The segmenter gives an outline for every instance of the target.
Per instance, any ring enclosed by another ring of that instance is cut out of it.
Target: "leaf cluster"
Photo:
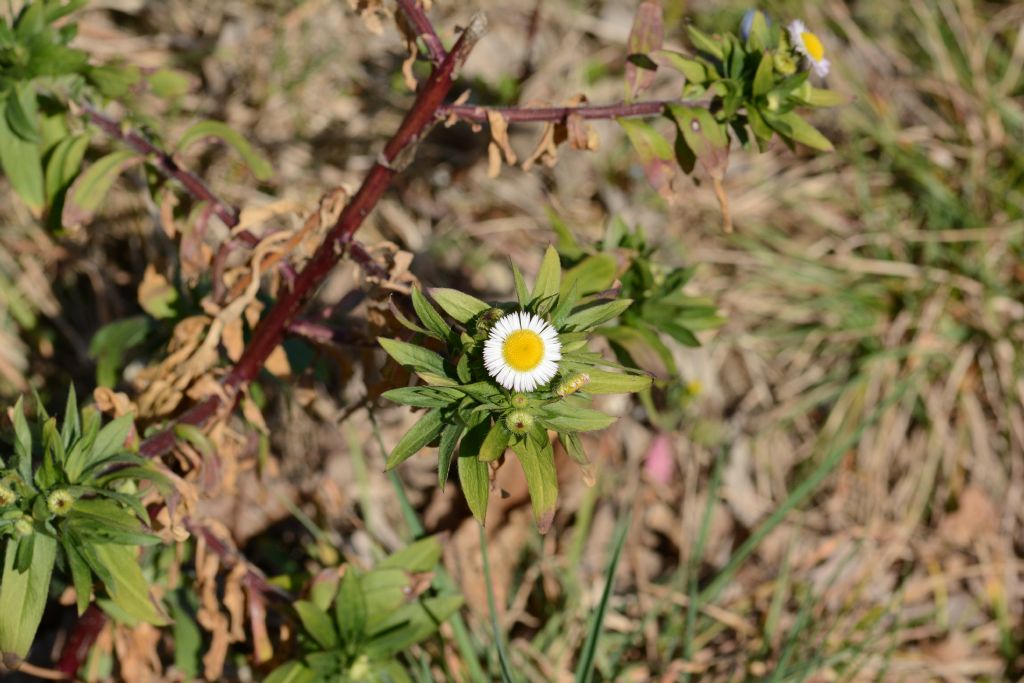
[[[312,586],[308,600],[296,601],[294,607],[302,627],[299,643],[300,655],[275,669],[267,679],[267,683],[374,682],[412,682],[396,655],[432,635],[438,627],[462,606],[462,597],[450,595],[421,596],[423,581],[439,562],[442,549],[437,537],[427,537],[386,558],[370,571],[361,572],[351,564],[346,565],[340,579],[338,573],[332,570],[330,576],[318,579]]]
[[[801,69],[802,56],[789,41],[788,33],[778,25],[770,26],[762,13],[756,12],[745,38],[731,33],[710,35],[691,25],[686,26],[694,50],[689,54],[661,48],[660,29],[652,30],[661,19],[660,11],[652,13],[650,0],[642,4],[632,33],[635,38],[641,29],[646,40],[631,40],[627,85],[633,94],[650,82],[655,70],[662,68],[679,73],[684,78],[680,101],[666,104],[663,113],[676,130],[673,143],[649,122],[622,117],[618,121],[634,147],[650,181],[657,189],[664,189],[677,166],[691,174],[698,160],[714,180],[721,180],[727,166],[730,140],[733,135],[744,148],[764,151],[776,134],[789,146],[800,143],[821,151],[832,151],[832,144],[797,111],[801,108],[835,107],[846,99],[834,91],[811,86],[808,71]]]
[[[130,622],[164,623],[164,617],[149,597],[149,589],[136,560],[136,547],[155,544],[160,540],[147,530],[148,517],[139,493],[139,480],[165,483],[148,462],[124,446],[134,428],[131,415],[120,417],[102,427],[99,412],[89,408],[79,411],[73,388],[69,393],[62,426],[37,403],[38,422],[30,426],[20,399],[13,411],[13,454],[0,458],[0,543],[4,556],[3,573],[0,579],[0,651],[24,658],[35,635],[44,608],[54,565],[68,575],[76,591],[78,612],[82,614],[92,598],[95,579],[101,580],[107,594],[100,604],[117,617]]]
[[[583,292],[599,276],[587,269],[605,267],[594,263],[563,274],[558,251],[549,246],[532,290],[528,288],[521,273],[512,265],[518,301],[493,305],[453,289],[435,288],[430,293],[434,302],[452,320],[451,324],[420,290],[413,290],[412,303],[419,322],[412,321],[393,305],[395,315],[415,336],[411,342],[381,338],[380,344],[395,361],[417,375],[424,384],[390,390],[383,395],[394,402],[427,410],[391,451],[386,467],[392,468],[430,444],[439,447],[439,485],[445,487],[454,458],[465,497],[475,517],[484,522],[490,487],[489,466],[511,449],[524,469],[538,527],[545,531],[552,521],[557,493],[553,447],[547,431],[555,431],[566,452],[582,466],[588,462],[578,433],[607,428],[616,418],[589,407],[594,395],[640,391],[650,385],[650,377],[609,360],[586,348],[591,331],[623,314],[633,301],[606,293]],[[556,376],[548,385],[527,393],[514,393],[498,385],[484,368],[482,352],[492,326],[503,316],[520,309],[545,319],[558,332],[562,355]]]

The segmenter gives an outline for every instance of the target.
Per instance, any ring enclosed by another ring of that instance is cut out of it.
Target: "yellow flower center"
[[[506,363],[515,370],[521,372],[529,371],[537,367],[544,355],[544,345],[540,336],[532,330],[523,329],[513,332],[506,338],[502,350]]]
[[[819,38],[813,33],[805,31],[800,34],[807,54],[816,62],[820,62],[824,56],[824,47]]]

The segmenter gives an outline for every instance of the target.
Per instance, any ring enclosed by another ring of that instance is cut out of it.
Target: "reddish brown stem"
[[[157,167],[165,176],[176,180],[192,195],[198,199],[209,202],[217,216],[229,227],[235,227],[239,221],[238,212],[229,204],[217,196],[199,177],[180,167],[171,155],[158,147],[142,135],[134,131],[123,129],[121,122],[110,117],[86,103],[79,103],[81,107],[89,119],[112,137],[120,140],[139,153],[155,157]]]
[[[255,377],[271,352],[280,342],[290,323],[352,244],[352,236],[378,202],[393,178],[411,159],[411,153],[436,122],[438,110],[454,84],[455,74],[486,29],[486,22],[482,14],[476,14],[454,46],[419,89],[414,103],[394,135],[385,146],[380,159],[370,170],[356,194],[346,206],[323,242],[297,278],[293,287],[282,295],[257,327],[242,356],[225,379],[224,385],[232,398],[240,387]],[[81,620],[72,633],[61,657],[61,671],[78,671],[105,620],[103,613],[91,606],[93,621],[99,620],[97,629]],[[203,425],[223,408],[221,398],[213,396],[192,407],[176,420],[176,424]],[[177,440],[172,427],[149,438],[140,446],[140,453],[148,457],[156,457],[170,451]],[[109,132],[145,154],[160,153],[140,135],[129,140],[115,122],[100,115],[101,119],[113,127]],[[177,165],[164,168],[179,173]],[[402,153],[404,164],[397,161]]]
[[[406,18],[424,42],[431,62],[438,67],[442,64],[447,54],[439,37],[430,21],[419,4],[419,0],[398,0],[398,4]]]
[[[61,656],[56,668],[70,677],[74,676],[86,659],[89,651],[107,621],[106,616],[96,604],[91,604],[82,615],[76,624],[63,648]]]
[[[703,100],[689,101],[684,100],[676,101],[650,101],[604,105],[587,105],[560,107],[488,107],[470,104],[454,105],[446,105],[439,108],[437,114],[439,118],[447,118],[453,116],[463,120],[475,122],[487,122],[487,112],[498,112],[509,122],[564,122],[570,114],[577,114],[585,119],[606,119],[655,116],[663,112],[666,105],[673,104],[692,106],[707,107],[707,102]]]

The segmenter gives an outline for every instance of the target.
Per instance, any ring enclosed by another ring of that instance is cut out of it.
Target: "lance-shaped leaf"
[[[3,572],[0,582],[0,651],[6,665],[17,663],[27,655],[36,634],[46,604],[52,570],[55,561],[57,543],[55,539],[43,534],[36,533],[31,536],[33,546],[31,560],[25,571],[17,571],[15,567],[19,546],[28,542],[27,538],[13,538],[8,540]]]
[[[386,352],[397,362],[404,367],[418,373],[426,373],[435,374],[443,377],[448,375],[444,360],[439,354],[419,346],[398,340],[383,338],[379,338],[379,342]]]
[[[632,299],[618,299],[613,301],[593,303],[578,308],[565,319],[563,328],[567,330],[586,330],[615,318],[628,309],[632,303]]]
[[[600,430],[606,428],[615,422],[616,418],[596,410],[581,407],[577,405],[572,405],[565,401],[559,401],[545,407],[545,414],[541,420],[550,428],[559,431],[570,431],[574,432]]]
[[[588,383],[582,389],[591,394],[633,393],[645,389],[651,385],[651,376],[611,372],[598,370],[589,370],[587,374],[590,378]]]
[[[673,162],[674,152],[672,144],[649,123],[639,119],[618,118],[617,121],[622,127],[637,153],[646,176],[653,187],[660,192],[668,190],[671,181],[675,174],[675,166]]]
[[[353,566],[349,564],[341,581],[335,604],[335,621],[342,639],[346,644],[354,644],[360,641],[364,634],[367,622],[367,602],[362,586],[361,578]]]
[[[435,409],[424,414],[420,419],[402,438],[389,455],[386,465],[386,469],[390,470],[419,451],[437,437],[441,432],[443,424],[440,410]]]
[[[68,191],[63,212],[63,220],[66,225],[78,225],[90,221],[117,177],[129,167],[142,161],[141,157],[137,156],[135,152],[127,150],[120,150],[111,153],[95,161],[77,178]]]
[[[533,439],[527,438],[514,443],[512,447],[521,464],[526,478],[535,520],[541,534],[546,533],[553,522],[558,492],[558,485],[552,447],[548,442],[546,446],[538,446]]]
[[[651,57],[656,64],[681,72],[688,83],[701,84],[708,80],[708,71],[706,66],[701,62],[678,52],[663,49],[652,52]]]
[[[438,467],[439,485],[443,492],[449,475],[451,462],[456,446],[460,438],[465,431],[465,426],[456,422],[452,422],[443,428],[439,445],[439,463]]]
[[[15,191],[28,206],[36,212],[42,209],[44,198],[44,180],[39,145],[22,138],[12,130],[6,116],[0,116],[0,165]]]
[[[431,288],[430,294],[437,304],[456,321],[464,324],[481,313],[491,308],[488,304],[472,296],[456,290],[447,288]]]
[[[135,548],[122,545],[101,544],[90,546],[96,560],[103,566],[109,576],[103,577],[107,591],[117,606],[134,619],[155,625],[164,625],[169,623],[167,616],[157,605],[150,593],[149,586],[142,573]]]
[[[428,335],[432,336],[440,340],[448,340],[452,334],[452,330],[433,306],[422,293],[418,287],[414,287],[411,296],[414,308],[417,315],[427,330]]]
[[[485,420],[468,431],[460,445],[459,457],[457,463],[460,482],[463,493],[474,516],[482,525],[485,521],[490,487],[488,464],[477,457],[481,454],[482,447],[491,431],[489,421]]]
[[[496,460],[503,455],[508,446],[511,434],[505,427],[501,420],[495,422],[488,432],[480,447],[478,454],[478,458],[485,463]]]
[[[785,138],[808,146],[821,151],[830,151],[834,149],[832,143],[823,135],[795,112],[791,111],[781,116],[766,118],[769,125],[777,131]]]
[[[664,34],[663,15],[660,3],[655,0],[644,0],[638,7],[627,43],[629,55],[625,68],[626,79],[630,99],[649,87],[654,79],[656,64],[650,60],[649,54],[661,47]]]
[[[712,177],[721,180],[724,176],[728,161],[729,138],[725,125],[718,122],[708,110],[700,107],[690,107],[669,103],[668,107],[686,144]]]
[[[235,149],[243,159],[258,180],[268,180],[273,174],[273,170],[269,162],[254,150],[247,140],[238,132],[225,123],[217,121],[201,121],[185,131],[178,142],[177,148],[179,152],[184,152],[196,141],[207,138],[219,138]]]
[[[414,407],[433,408],[441,408],[454,404],[463,398],[465,394],[457,388],[440,386],[418,386],[414,387],[406,387],[390,390],[383,393],[382,397],[393,402]]]
[[[542,314],[551,308],[558,293],[561,280],[561,273],[560,258],[554,247],[549,246],[546,251],[532,291],[531,304],[537,308],[538,313]]]

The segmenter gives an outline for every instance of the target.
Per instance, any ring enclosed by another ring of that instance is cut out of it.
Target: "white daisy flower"
[[[824,58],[824,47],[820,39],[814,33],[809,31],[801,20],[794,20],[788,27],[791,42],[795,50],[804,56],[811,65],[815,73],[822,78],[827,75],[830,67],[829,61]]]
[[[557,363],[561,358],[561,347],[556,330],[541,318],[526,312],[517,312],[502,317],[493,326],[484,347],[483,357],[487,371],[502,387],[519,392],[531,391],[549,382],[557,373]]]

